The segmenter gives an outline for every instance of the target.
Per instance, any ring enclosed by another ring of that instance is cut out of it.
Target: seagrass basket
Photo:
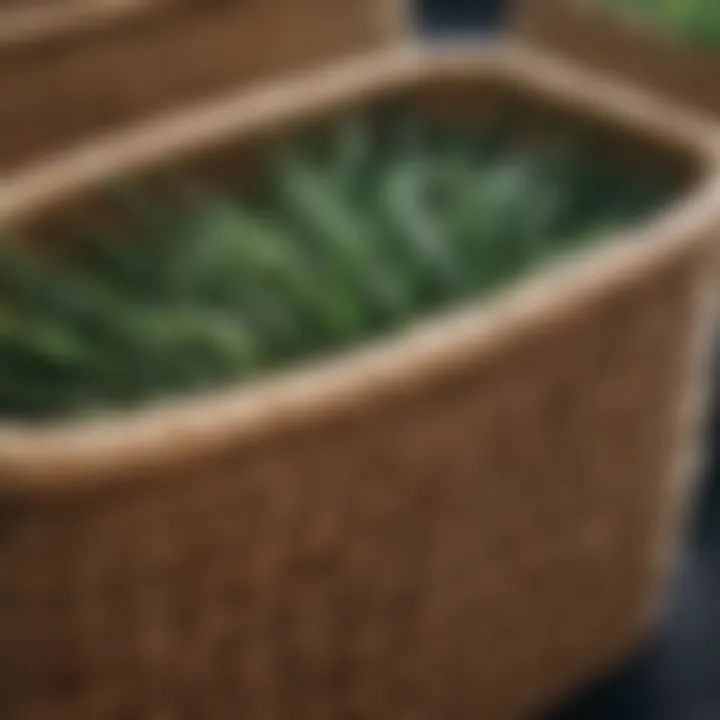
[[[166,167],[186,167],[220,176],[229,157],[236,167],[270,136],[324,121],[352,107],[401,99],[423,112],[453,112],[470,119],[506,97],[521,98],[539,112],[580,118],[688,168],[687,194],[643,228],[549,267],[519,285],[484,301],[435,316],[396,336],[250,385],[97,421],[32,428],[6,423],[0,429],[0,709],[3,720],[130,718],[515,718],[539,711],[629,654],[652,627],[680,538],[681,519],[693,492],[704,388],[711,269],[720,211],[713,130],[679,110],[527,50],[496,47],[480,51],[432,52],[401,48],[273,84],[126,132],[12,177],[0,199],[0,218],[28,233],[50,233],[81,207],[91,206],[97,184],[121,172],[147,176]]]
[[[18,166],[110,129],[281,74],[319,65],[339,57],[383,48],[406,30],[407,0],[118,0],[10,0],[0,8],[0,174]]]
[[[516,36],[555,51],[573,61],[580,61],[618,77],[717,117],[720,113],[720,52],[697,49],[648,27],[643,27],[614,16],[611,11],[595,6],[593,0],[514,0],[511,25]]]

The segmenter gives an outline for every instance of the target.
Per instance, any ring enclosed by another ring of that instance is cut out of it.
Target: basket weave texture
[[[683,44],[680,40],[664,36],[650,28],[644,28],[613,17],[609,11],[593,6],[593,0],[515,0],[511,25],[516,36],[562,54],[572,60],[585,62],[590,66],[613,74],[618,77],[717,117],[720,113],[720,93],[718,82],[720,75],[720,55],[711,51],[702,51]]]
[[[680,411],[706,381],[688,349],[702,334],[700,289],[705,287],[718,213],[716,193],[658,230],[658,236],[597,252],[597,257],[457,316],[434,320],[415,336],[389,341],[379,348],[221,399],[159,412],[146,422],[120,417],[102,429],[60,427],[46,432],[5,427],[0,433],[0,706],[5,720],[122,718],[513,718],[538,710],[630,652],[652,622],[667,547],[678,545],[674,517],[693,491],[668,469],[697,442],[697,426]],[[463,82],[467,96],[482,96],[487,84],[507,84],[545,104],[561,103],[579,113],[599,112],[623,128],[700,143],[698,128],[667,107],[615,94],[579,71],[563,75],[550,59],[502,50],[459,57],[444,53],[349,68],[242,100],[228,121],[242,142],[252,142],[249,115],[259,130],[271,115],[291,121],[312,107],[318,117],[343,94],[362,103],[374,94]],[[44,173],[17,179],[17,193],[2,210],[12,218],[54,211],[61,181],[81,188],[91,174],[104,174],[138,135],[105,152],[101,171],[70,157]],[[192,130],[167,153],[197,151],[199,114]]]
[[[233,1],[129,0],[110,3],[86,1],[71,3],[39,3],[37,7],[9,8],[0,11],[0,174],[91,137],[181,106],[282,74],[317,66],[351,54],[376,51],[399,40],[405,30],[405,0],[254,0]]]

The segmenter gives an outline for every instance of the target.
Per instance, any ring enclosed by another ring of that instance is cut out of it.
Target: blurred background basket
[[[678,521],[694,490],[692,466],[700,439],[701,403],[706,381],[708,275],[718,228],[717,160],[712,129],[682,112],[534,53],[501,49],[465,53],[398,51],[281,81],[144,127],[15,177],[2,199],[1,217],[15,226],[61,223],[95,185],[111,175],[187,163],[210,172],[231,157],[240,162],[264,133],[319,122],[349,107],[402,98],[422,111],[449,110],[467,119],[504,99],[521,97],[540,112],[586,119],[688,164],[696,183],[681,204],[626,242],[609,244],[547,270],[505,295],[427,323],[413,333],[258,385],[87,426],[30,430],[5,425],[0,432],[0,704],[5,720],[138,717],[509,718],[537,710],[627,655],[651,627],[680,536]]]
[[[662,95],[716,117],[720,116],[720,52],[700,49],[655,29],[628,22],[626,18],[614,16],[612,10],[590,0],[512,0],[511,27],[515,36],[555,52],[573,62],[583,62],[589,66]]]
[[[59,2],[7,2],[0,5],[0,174],[115,127],[277,75],[318,65],[343,56],[382,49],[389,42],[394,42],[407,31],[407,0],[159,0],[63,0]]]

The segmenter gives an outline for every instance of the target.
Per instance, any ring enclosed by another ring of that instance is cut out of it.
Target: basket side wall
[[[514,35],[596,69],[608,72],[626,81],[713,115],[720,115],[720,54],[697,51],[672,38],[666,38],[648,29],[633,27],[592,6],[588,0],[516,0],[511,23]]]
[[[439,377],[400,400],[356,408],[345,416],[323,420],[264,444],[211,457],[195,466],[167,466],[161,474],[61,498],[7,501],[0,509],[0,701],[3,719],[194,715],[206,717],[263,717],[502,718],[537,709],[630,651],[647,626],[648,608],[659,584],[654,563],[659,519],[669,501],[666,483],[683,385],[685,357],[703,255],[697,250],[580,312],[528,335],[492,359],[467,358],[452,376]]]
[[[399,39],[403,32],[405,0],[311,0],[304,2],[251,0],[247,2],[173,3],[67,32],[46,33],[46,37],[0,45],[0,72],[2,79],[0,110],[0,174],[110,129],[253,83],[286,73],[320,65],[349,54],[377,50]]]

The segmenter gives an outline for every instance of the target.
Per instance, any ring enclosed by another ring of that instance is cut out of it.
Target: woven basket
[[[271,76],[324,63],[336,57],[380,49],[404,33],[406,0],[121,0],[68,0],[27,3],[17,0],[0,11],[0,173],[46,155],[86,137],[131,122]]]
[[[532,52],[500,47],[464,53],[398,49],[273,85],[126,133],[15,177],[0,198],[0,218],[29,231],[55,226],[91,197],[97,183],[123,170],[141,174],[172,165],[211,169],[231,156],[236,164],[269,134],[324,120],[350,107],[400,96],[422,108],[472,114],[508,95],[526,98],[537,109],[583,117],[687,164],[696,182],[683,200],[632,236],[555,264],[505,294],[431,319],[393,338],[242,388],[110,418],[100,423],[0,428],[0,710],[3,720],[131,718],[508,718],[536,711],[625,657],[651,628],[679,539],[678,523],[692,494],[705,376],[709,278],[720,211],[713,130],[675,108],[619,88]]]
[[[674,38],[665,37],[652,29],[632,24],[613,16],[611,12],[594,6],[593,0],[516,0],[511,23],[515,35],[617,76],[716,117],[720,115],[720,53],[695,49]]]

